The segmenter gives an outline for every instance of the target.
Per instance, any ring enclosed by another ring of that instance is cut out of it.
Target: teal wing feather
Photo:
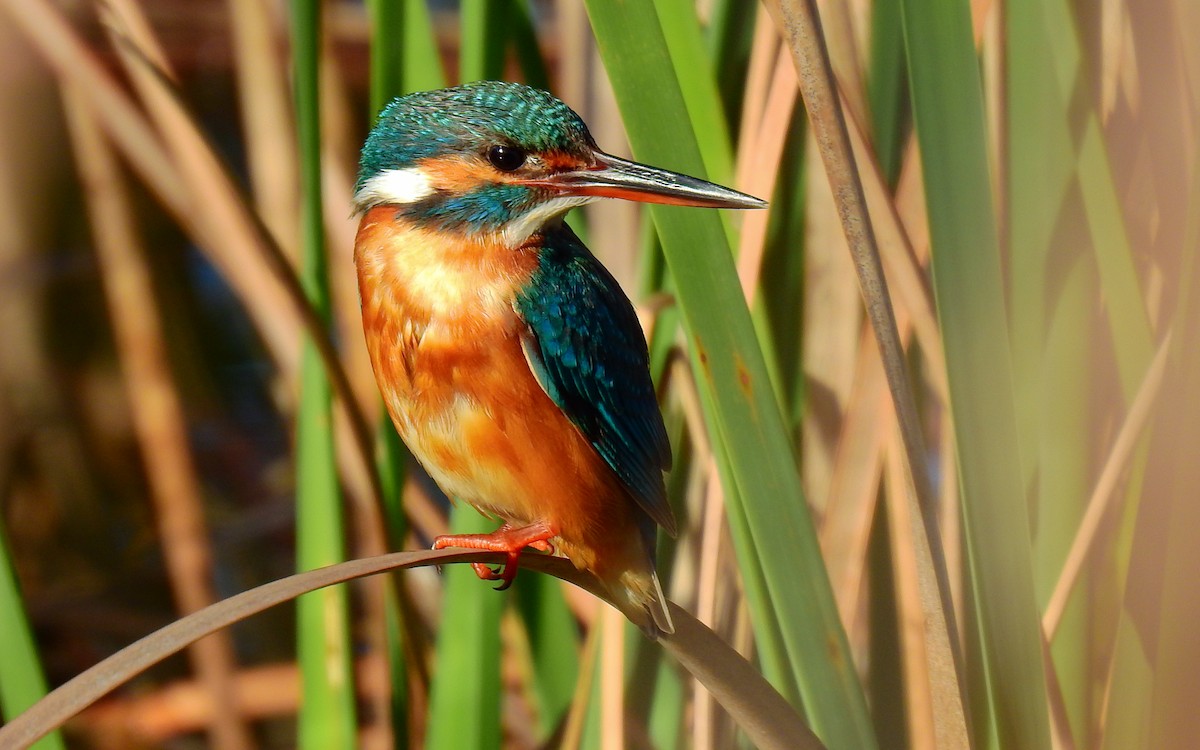
[[[528,327],[523,343],[527,359],[540,385],[604,459],[647,515],[673,536],[677,528],[667,497],[662,473],[670,467],[671,451],[649,372],[647,347],[634,308],[611,275],[565,224],[546,233],[539,266],[526,289],[518,297],[514,306]]]

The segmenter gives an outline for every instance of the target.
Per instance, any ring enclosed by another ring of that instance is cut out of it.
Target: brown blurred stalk
[[[885,511],[888,515],[891,540],[890,546],[900,635],[903,694],[908,722],[908,737],[911,748],[937,748],[948,747],[937,734],[931,685],[931,670],[928,665],[929,653],[921,596],[918,586],[917,544],[924,538],[915,529],[920,523],[908,498],[903,458],[904,452],[893,416],[884,404],[880,410],[880,421],[888,442],[885,453],[883,478],[886,491]]]
[[[802,94],[850,248],[866,309],[880,350],[907,459],[915,514],[924,523],[912,525],[920,594],[925,616],[925,637],[935,705],[935,721],[939,747],[970,747],[963,654],[958,644],[955,617],[937,517],[937,510],[927,467],[927,455],[910,380],[878,248],[866,204],[862,182],[854,160],[851,142],[832,70],[815,0],[773,0],[766,3],[793,53]]]
[[[295,261],[298,246],[299,210],[297,153],[293,128],[283,124],[293,122],[286,72],[282,65],[273,10],[281,10],[262,0],[228,0],[230,28],[234,57],[240,120],[246,144],[245,152],[255,204],[264,222],[287,256]]]
[[[152,61],[164,59],[136,6],[125,3],[105,6],[111,34],[135,85],[140,89],[153,121],[146,118],[59,10],[44,0],[0,0],[2,5],[63,82],[72,82],[88,102],[102,127],[140,177],[193,238],[238,294],[288,383],[296,381],[299,331],[304,330],[314,337],[352,429],[358,462],[342,466],[346,474],[358,474],[376,499],[381,493],[373,466],[371,432],[330,339],[305,298],[289,262],[257,214],[250,209],[226,167],[188,112],[167,71]],[[363,540],[364,552],[384,549],[377,502],[355,502],[370,532]]]
[[[213,720],[214,714],[221,709],[205,685],[192,680],[181,680],[164,685],[153,692],[105,700],[82,712],[72,724],[88,732],[97,750],[106,750],[136,746],[163,746],[181,735],[197,731]],[[238,711],[242,716],[263,719],[295,716],[301,702],[298,667],[293,661],[243,668],[235,675],[234,688]],[[379,657],[362,657],[356,663],[356,681],[367,694],[382,692],[387,687],[376,682],[381,670],[371,662],[380,661]]]
[[[135,425],[151,487],[165,563],[179,610],[186,614],[203,608],[216,600],[211,585],[211,558],[200,487],[188,445],[184,414],[169,368],[158,310],[125,185],[112,152],[86,104],[71,85],[62,88],[78,169],[83,182],[104,286]],[[232,685],[236,667],[230,635],[225,631],[198,641],[188,650],[192,666],[217,706],[208,729],[216,747],[235,749],[252,747],[251,738],[234,707]]]

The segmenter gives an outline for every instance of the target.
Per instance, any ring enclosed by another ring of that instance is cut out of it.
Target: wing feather
[[[599,453],[647,515],[672,535],[676,532],[674,517],[667,499],[662,473],[670,467],[671,451],[648,369],[648,350],[633,307],[611,275],[565,225],[546,234],[539,267],[525,292],[517,297],[516,309],[528,327],[521,341],[532,372],[547,395],[559,406]]]

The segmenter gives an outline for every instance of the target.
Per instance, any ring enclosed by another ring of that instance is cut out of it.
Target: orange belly
[[[512,299],[536,266],[536,250],[463,245],[448,249],[423,231],[396,226],[388,209],[374,209],[362,218],[356,248],[364,326],[373,367],[389,413],[410,450],[447,494],[519,527],[541,520],[559,532],[554,545],[579,567],[597,572],[647,568],[646,552],[641,547],[636,505],[608,465],[538,384],[521,350],[520,335],[524,325],[513,310]]]
[[[443,490],[483,511],[521,527],[540,520],[558,531],[557,546],[580,567],[596,569],[596,560],[619,554],[630,538],[637,539],[632,502],[610,468],[537,383],[526,362],[516,334],[499,332],[462,344],[423,340],[411,358],[408,376],[382,378],[390,412],[410,449]]]

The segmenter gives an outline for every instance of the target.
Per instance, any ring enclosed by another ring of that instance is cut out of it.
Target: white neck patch
[[[405,205],[418,202],[434,194],[435,189],[428,175],[418,167],[384,170],[365,181],[353,197],[356,213],[362,213],[377,205]],[[504,226],[503,233],[505,244],[509,247],[519,247],[534,233],[572,208],[590,203],[597,199],[593,196],[561,196],[541,203]]]
[[[394,169],[384,170],[365,181],[354,196],[354,204],[357,212],[363,212],[375,205],[388,204],[410,204],[426,198],[435,191],[426,172],[414,167],[406,169]]]
[[[584,205],[597,199],[593,196],[562,196],[543,202],[506,225],[503,231],[505,242],[508,247],[519,247],[532,235],[548,223],[575,207]]]

